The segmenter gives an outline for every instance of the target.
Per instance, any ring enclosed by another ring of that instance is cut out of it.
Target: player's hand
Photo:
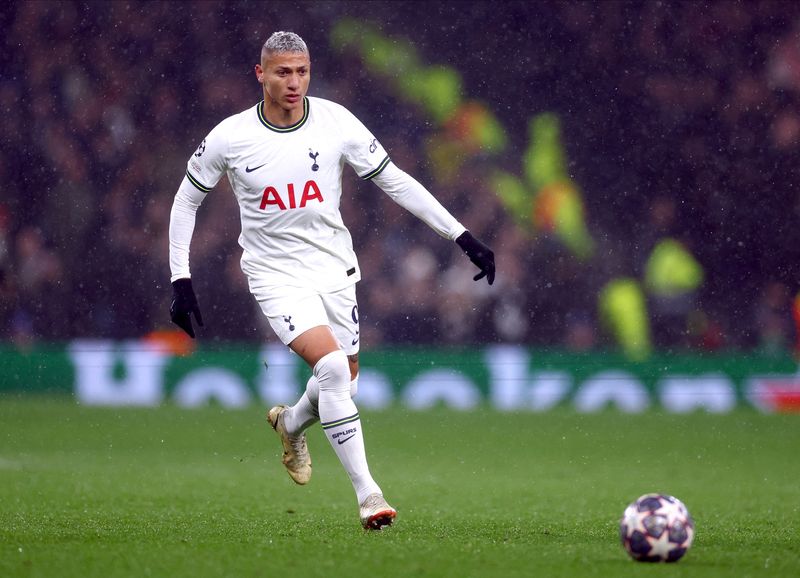
[[[191,319],[191,314],[193,313],[199,326],[203,326],[202,318],[198,303],[192,286],[191,279],[185,278],[172,282],[173,292],[173,296],[170,308],[170,312],[171,320],[188,334],[191,338],[196,338]]]
[[[492,285],[495,277],[495,264],[493,251],[472,235],[469,231],[465,231],[456,240],[456,242],[474,264],[480,269],[480,273],[476,274],[473,280],[477,281],[486,276],[489,285]]]

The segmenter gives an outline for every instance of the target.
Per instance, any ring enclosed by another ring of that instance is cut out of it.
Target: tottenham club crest
[[[315,154],[311,148],[309,148],[309,156],[312,160],[313,163],[311,169],[313,171],[317,171],[319,170],[319,166],[316,161],[316,157],[317,158],[319,154],[317,151]]]

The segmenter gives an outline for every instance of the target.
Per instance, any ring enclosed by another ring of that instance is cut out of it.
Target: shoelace
[[[378,505],[382,505],[383,502],[380,496],[372,495],[367,498],[362,506],[365,509],[371,509],[377,507]]]
[[[308,456],[307,448],[304,443],[303,436],[299,437],[288,437],[295,454],[299,458],[304,459]]]

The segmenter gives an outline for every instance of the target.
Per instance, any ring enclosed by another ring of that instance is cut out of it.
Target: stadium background
[[[77,338],[138,339],[170,330],[167,225],[173,193],[181,180],[186,160],[201,139],[221,119],[259,100],[259,88],[252,76],[260,44],[275,29],[297,30],[308,41],[314,66],[310,94],[333,99],[351,108],[381,140],[397,163],[424,183],[478,236],[487,240],[497,253],[498,281],[491,289],[469,281],[470,265],[453,246],[392,204],[374,185],[345,178],[344,221],[350,226],[365,276],[358,289],[365,346],[512,344],[584,353],[621,349],[635,357],[649,355],[649,349],[626,351],[625,335],[651,343],[656,352],[744,351],[790,360],[797,348],[800,194],[796,186],[800,145],[800,10],[791,2],[616,3],[441,2],[425,6],[424,18],[417,2],[11,2],[3,8],[0,177],[6,185],[0,198],[0,326],[2,339],[18,350]],[[193,275],[207,327],[200,333],[204,344],[250,341],[252,344],[274,341],[247,291],[238,263],[238,210],[226,184],[221,185],[201,208],[193,248]],[[667,270],[666,288],[648,268],[659,240],[674,239],[683,265]],[[561,129],[544,145],[532,122],[536,117]],[[633,290],[615,306],[605,291],[618,280]],[[522,205],[498,193],[511,182],[530,196]],[[545,197],[546,180],[561,179],[567,197]],[[670,286],[669,270],[687,273]],[[566,218],[560,212],[559,199],[568,198]],[[613,319],[646,308],[640,317]]]
[[[697,537],[690,553],[668,572],[684,577],[795,577],[799,574],[800,385],[797,368],[798,218],[797,163],[800,129],[800,9],[791,2],[128,2],[10,1],[0,6],[0,492],[0,576],[360,576],[369,567],[388,577],[651,576],[656,568],[630,562],[619,544],[618,519],[625,506],[643,492],[662,491],[682,498],[696,519]],[[201,209],[193,250],[195,283],[207,325],[196,342],[181,336],[168,321],[167,222],[172,198],[193,149],[216,122],[260,98],[252,73],[261,43],[275,29],[294,29],[310,43],[313,65],[311,94],[343,102],[377,134],[398,164],[416,176],[497,252],[498,278],[493,288],[471,281],[472,267],[460,251],[395,206],[374,185],[346,177],[344,210],[365,274],[359,290],[364,345],[357,401],[367,435],[370,465],[400,517],[390,532],[365,534],[358,523],[350,485],[319,427],[309,430],[315,480],[300,489],[286,475],[263,409],[295,396],[308,371],[265,331],[238,269],[238,212],[226,184],[214,191]]]

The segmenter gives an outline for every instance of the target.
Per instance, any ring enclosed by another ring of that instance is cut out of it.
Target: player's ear
[[[263,70],[260,64],[256,64],[254,68],[254,71],[256,76],[259,83],[263,83],[264,79]]]

